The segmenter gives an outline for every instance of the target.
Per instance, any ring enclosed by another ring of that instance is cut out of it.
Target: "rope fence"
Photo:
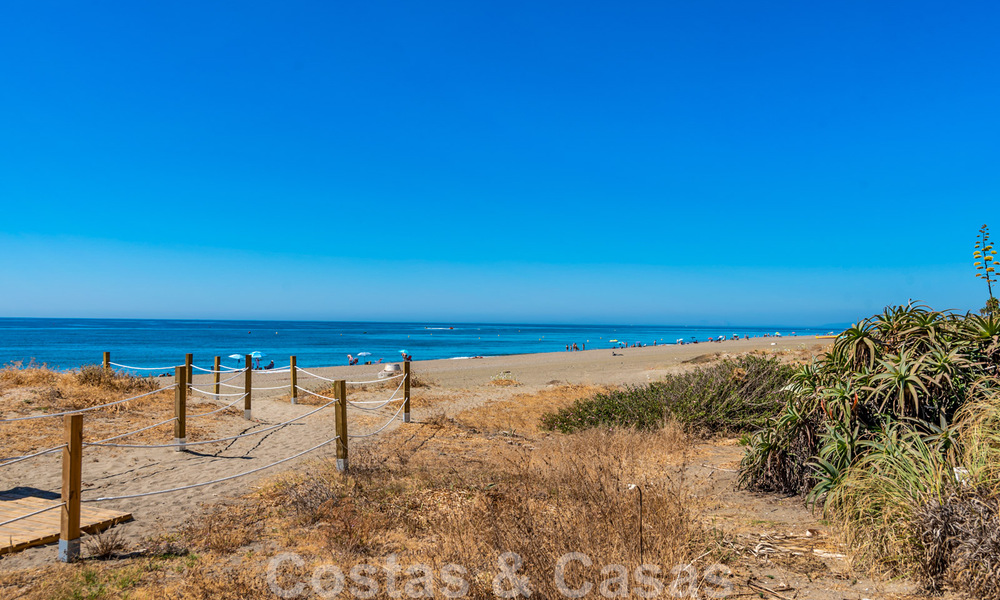
[[[302,456],[325,446],[339,439],[339,435],[311,448],[291,456],[245,472],[209,481],[167,489],[128,495],[108,497],[101,497],[89,499],[83,499],[80,501],[86,503],[138,498],[192,489],[223,482],[235,479],[255,473],[259,472]]]
[[[154,444],[150,445],[130,444],[83,443],[86,446],[112,447],[121,448],[170,448],[210,444],[239,439],[262,434],[283,427],[312,415],[339,401],[335,400],[307,413],[281,423],[259,430],[223,438],[208,440],[189,442],[180,442],[168,444]]]
[[[197,388],[192,387],[191,390],[200,394],[214,398],[225,397],[234,397],[238,396],[242,397],[246,395],[245,393],[218,393],[206,392]]]
[[[324,377],[314,373],[302,368],[298,368],[298,371],[314,378],[329,382],[336,382],[337,380]]]
[[[142,367],[132,366],[111,362],[107,364],[122,368],[127,370],[138,371],[166,371],[174,368],[177,365],[173,365],[164,367]]]
[[[176,421],[177,417],[176,416],[161,422],[136,430],[94,442],[84,444],[87,445],[97,445],[126,437],[145,431]]]
[[[242,394],[231,403],[216,409],[207,412],[194,414],[195,415],[187,415],[187,418],[191,419],[206,416],[220,412],[221,412],[233,406],[244,399],[247,395]]]
[[[112,402],[76,410],[63,412],[4,419],[0,419],[0,423],[21,421],[70,415],[79,414],[112,406],[135,400],[167,390],[175,388],[177,384],[171,384],[169,386],[136,396]]]
[[[401,405],[394,415],[384,424],[376,430],[367,434],[359,435],[349,435],[348,438],[366,438],[371,437],[380,433],[384,430],[398,417],[400,413],[405,407],[404,405]]]
[[[300,391],[302,391],[314,396],[327,400],[336,400],[323,395],[305,388],[298,386],[295,387]]]
[[[395,397],[399,390],[408,379],[404,374],[403,378],[388,400],[382,401],[362,401],[356,402],[348,401],[350,405],[360,410],[371,411],[377,410],[387,405],[392,402],[404,399],[405,398],[396,399]],[[378,406],[366,407],[361,405],[378,404]]]
[[[188,354],[184,365],[174,365],[174,383],[153,391],[91,407],[56,413],[0,419],[0,424],[50,417],[64,417],[63,444],[26,455],[0,459],[0,468],[56,452],[62,452],[62,502],[1,522],[1,527],[62,507],[59,546],[59,560],[70,563],[79,557],[81,536],[80,519],[81,503],[134,499],[198,488],[245,477],[301,457],[336,442],[336,461],[338,470],[346,471],[348,467],[348,440],[374,437],[384,431],[403,414],[403,422],[410,422],[410,363],[405,361],[403,372],[388,379],[400,378],[399,384],[387,400],[350,402],[347,393],[347,384],[377,383],[385,379],[367,382],[351,382],[323,377],[296,367],[296,357],[292,355],[289,369],[278,371],[269,370],[268,374],[290,373],[290,385],[253,388],[253,374],[262,372],[250,370],[251,356],[245,356],[246,368],[227,372],[219,368],[220,357],[216,357],[216,368],[211,370],[193,366],[192,355]],[[187,447],[228,442],[272,432],[314,415],[333,406],[336,436],[298,453],[247,471],[206,481],[148,492],[82,499],[82,463],[84,448],[154,449],[171,448],[178,452],[186,451]],[[229,409],[242,401],[244,405],[244,418],[251,419],[252,391],[288,389],[294,406],[299,391],[326,400],[325,404],[279,423],[259,429],[225,437],[203,440],[187,440],[186,419],[203,417]],[[125,403],[168,390],[174,390],[174,415],[168,419],[93,442],[83,442],[84,415],[88,412]],[[374,411],[401,400],[400,405],[392,416],[373,431],[363,434],[348,434],[347,406],[367,411]],[[201,385],[214,385],[216,390],[226,383],[219,378],[224,373],[236,373],[226,381],[245,375],[243,393],[232,394],[211,393],[194,387],[192,380],[195,367],[198,371],[215,374],[215,382]],[[161,444],[131,444],[114,442],[137,434],[173,424],[174,443]],[[190,395],[196,393],[213,398],[236,396],[227,404],[206,412],[187,415],[187,402]],[[299,373],[332,383],[333,397],[326,396],[300,386],[297,380]],[[105,352],[103,364],[106,369],[116,366],[138,370],[161,370],[165,368],[133,367],[110,362],[110,353]],[[402,388],[403,397],[396,397]]]
[[[259,375],[265,375],[286,374],[291,372],[291,368],[285,366],[275,369],[258,369],[253,372]]]
[[[237,371],[235,375],[227,379],[219,381],[218,383],[224,383],[235,379],[246,372],[242,369]],[[191,383],[191,385],[201,385],[205,386],[210,385],[215,385],[214,383],[198,384]],[[219,371],[215,373],[220,373]]]
[[[379,379],[367,381],[347,381],[346,383],[350,385],[363,385],[367,384],[380,383],[394,379],[402,376],[405,374],[401,373],[396,375],[391,376],[387,376]]]
[[[237,373],[242,373],[246,368],[233,368],[223,367],[218,370],[209,369],[198,366],[192,364],[192,368],[199,371],[211,374],[224,374],[236,372]]]
[[[17,457],[12,457],[8,459],[4,459],[4,462],[0,463],[0,468],[8,466],[33,458],[51,453],[60,450],[67,446],[64,444],[52,448],[31,454]]]

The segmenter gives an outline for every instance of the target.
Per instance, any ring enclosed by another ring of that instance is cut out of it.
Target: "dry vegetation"
[[[267,559],[281,552],[297,552],[306,562],[302,574],[321,564],[335,564],[346,573],[357,564],[385,565],[385,556],[395,554],[400,565],[427,564],[436,569],[451,562],[468,568],[469,598],[492,598],[498,558],[503,552],[516,552],[525,560],[521,572],[531,578],[536,597],[554,597],[553,570],[559,555],[582,551],[594,560],[593,568],[569,570],[568,583],[605,580],[599,569],[606,564],[625,564],[630,572],[639,565],[638,504],[629,484],[640,484],[644,493],[643,562],[661,565],[688,564],[714,546],[699,526],[684,480],[667,477],[667,465],[682,463],[689,443],[679,428],[670,426],[656,433],[595,430],[572,436],[555,435],[538,430],[540,415],[598,390],[591,386],[569,386],[486,405],[449,419],[441,415],[426,420],[420,427],[395,430],[366,451],[352,451],[350,475],[342,477],[328,461],[315,461],[271,481],[254,494],[214,510],[208,517],[175,534],[147,541],[144,556],[117,561],[68,566],[55,565],[33,573],[0,574],[0,594],[21,589],[24,598],[244,598],[265,596]],[[293,572],[281,574],[279,582],[293,582]],[[669,588],[669,572],[661,576]]]
[[[7,418],[57,413],[88,408],[155,391],[160,386],[155,379],[130,376],[106,370],[97,365],[87,366],[77,371],[59,372],[51,370],[42,365],[14,363],[0,369],[0,414]],[[85,441],[95,441],[147,426],[173,416],[174,391],[165,390],[135,400],[86,412],[84,432]],[[0,449],[0,458],[21,455],[62,444],[63,422],[59,417],[10,422],[3,425],[3,443]],[[168,424],[128,438],[130,443],[162,443],[172,440],[172,430]],[[213,422],[225,417],[223,413],[219,413],[188,423],[188,435],[193,438],[208,434]],[[190,397],[188,407],[189,415],[217,408],[216,404]]]
[[[657,578],[667,598],[676,579],[669,568],[690,565],[702,576],[711,563],[722,562],[743,574],[725,579],[744,592],[768,598],[767,588],[747,580],[747,564],[779,564],[777,557],[759,552],[761,544],[715,529],[714,517],[705,513],[706,498],[691,495],[698,488],[685,478],[696,442],[678,423],[670,421],[655,431],[597,428],[566,436],[542,429],[542,416],[609,390],[598,386],[553,386],[536,393],[508,393],[505,400],[493,400],[449,417],[439,407],[455,398],[440,389],[413,398],[420,422],[381,434],[375,444],[351,447],[351,472],[345,477],[329,461],[307,461],[259,486],[256,492],[216,505],[186,526],[128,546],[109,534],[88,544],[86,561],[73,565],[52,564],[33,571],[0,570],[0,597],[25,599],[237,599],[274,597],[267,584],[268,561],[284,552],[298,553],[304,564],[283,563],[276,582],[286,588],[305,581],[304,597],[317,597],[308,584],[315,568],[333,564],[346,574],[356,565],[374,564],[379,598],[388,598],[385,566],[389,555],[402,567],[429,565],[437,598],[447,586],[441,568],[450,563],[464,566],[469,598],[495,598],[493,584],[501,554],[514,551],[524,560],[518,574],[529,577],[534,598],[557,598],[553,573],[559,556],[580,551],[594,561],[586,570],[577,562],[567,573],[567,584],[595,583],[589,597],[601,597],[598,584],[617,573],[601,572],[606,565],[625,564],[630,592],[639,592],[633,570],[643,562],[665,568]],[[69,390],[80,383],[41,371],[17,375]],[[643,491],[642,557],[640,561],[639,505],[634,483]],[[400,573],[397,587],[420,588],[413,574]],[[152,411],[159,404],[152,402],[131,408]],[[164,393],[163,411],[170,410],[169,392]],[[13,388],[0,387],[0,399]]]

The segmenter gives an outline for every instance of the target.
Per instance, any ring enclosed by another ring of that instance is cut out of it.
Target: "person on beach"
[[[265,367],[265,370],[269,370],[274,368],[274,360],[272,359],[269,364]]]

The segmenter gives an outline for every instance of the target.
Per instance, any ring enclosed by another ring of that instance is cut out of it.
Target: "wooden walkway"
[[[7,525],[0,526],[0,555],[18,552],[30,547],[56,542],[59,538],[60,528],[61,509],[57,508]],[[11,495],[0,494],[0,523],[59,503],[59,499],[48,499],[31,496]],[[81,508],[81,531],[92,534],[102,531],[116,524],[132,520],[132,514],[97,508],[84,504]]]

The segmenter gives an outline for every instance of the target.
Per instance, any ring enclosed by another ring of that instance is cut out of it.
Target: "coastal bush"
[[[490,377],[490,384],[497,386],[515,386],[520,385],[520,383],[512,372],[508,370],[504,370]]]
[[[840,523],[859,563],[883,572],[918,574],[935,590],[948,581],[980,597],[1000,597],[979,583],[963,586],[957,580],[982,582],[989,578],[989,564],[1000,563],[1000,553],[981,563],[967,561],[970,550],[960,550],[956,536],[941,534],[940,526],[970,512],[971,496],[983,506],[995,506],[1000,488],[1000,340],[1000,318],[970,313],[962,316],[912,304],[892,307],[845,330],[822,358],[798,369],[788,387],[789,397],[781,412],[751,436],[741,464],[739,485],[750,490],[805,494],[808,501],[822,508],[827,519]],[[964,539],[990,544],[982,519],[958,524]],[[995,513],[980,512],[981,518],[995,519]],[[969,540],[963,548],[975,547]]]
[[[545,428],[568,433],[599,426],[628,427],[644,430],[660,429],[667,418],[674,418],[689,431],[711,434],[718,433],[728,434],[745,432],[761,427],[786,403],[789,393],[784,390],[794,369],[775,358],[756,355],[744,355],[684,373],[668,375],[661,381],[641,386],[628,386],[580,400],[571,406],[543,416],[542,423]]]
[[[533,440],[531,451],[485,435],[472,442],[491,451],[470,455],[454,451],[457,438],[469,443],[468,429],[449,423],[415,441],[411,433],[357,452],[348,475],[337,473],[330,462],[314,463],[307,473],[289,474],[261,490],[259,501],[275,507],[264,530],[300,554],[321,556],[326,563],[334,559],[346,572],[354,565],[390,555],[400,563],[457,564],[469,569],[467,598],[496,598],[492,584],[499,556],[512,551],[520,557],[519,573],[532,580],[531,597],[563,598],[555,583],[555,569],[561,556],[577,551],[593,559],[593,566],[574,565],[567,573],[574,588],[583,580],[602,581],[601,567],[608,564],[627,564],[630,572],[641,563],[685,565],[716,550],[713,540],[706,535],[683,478],[662,478],[659,459],[666,454],[683,453],[687,443],[669,444],[680,433],[667,428],[651,435],[625,430],[591,430],[576,436],[541,436]],[[289,505],[289,495],[311,498],[303,507]],[[384,570],[372,575],[386,589]],[[399,450],[409,454],[402,461]]]
[[[159,389],[159,383],[152,377],[143,377],[115,371],[111,369],[106,369],[99,365],[85,365],[75,372],[77,383],[116,392],[140,393]]]
[[[3,366],[0,370],[0,384],[7,386],[52,385],[58,380],[58,373],[50,369],[45,364],[38,364],[32,361],[25,365],[22,361],[16,361]]]

